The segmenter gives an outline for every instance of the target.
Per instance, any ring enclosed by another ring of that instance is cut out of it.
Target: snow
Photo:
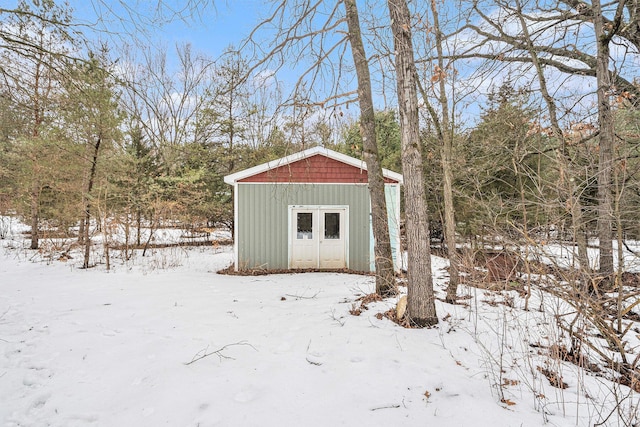
[[[124,263],[113,252],[111,272],[102,265],[82,271],[79,256],[63,263],[18,248],[13,239],[0,248],[0,426],[393,426],[587,426],[603,420],[615,406],[614,391],[630,397],[625,401],[637,410],[637,397],[627,389],[551,358],[538,345],[557,338],[551,311],[523,311],[517,293],[499,293],[461,286],[469,305],[449,305],[437,300],[439,326],[429,329],[406,329],[376,315],[394,306],[396,298],[372,304],[357,317],[349,313],[358,298],[373,291],[373,277],[332,273],[313,273],[258,276],[228,276],[214,273],[230,264],[233,248],[208,246],[183,249],[168,248],[150,251],[151,256]],[[439,296],[446,285],[446,260],[433,257],[433,269]],[[569,389],[553,388],[536,367],[546,367],[560,372]],[[559,306],[547,295],[535,293],[530,306]],[[616,425],[623,415],[614,413],[604,425]]]
[[[578,248],[572,244],[549,243],[544,245],[540,245],[530,248],[532,253],[529,258],[538,260],[550,265],[555,265],[562,268],[569,268],[578,265],[577,254]],[[640,242],[636,241],[627,241],[627,247],[623,247],[622,255],[625,271],[640,271],[640,259],[637,254],[640,253]],[[598,253],[599,241],[596,239],[591,239],[588,243],[587,255],[590,262],[590,268],[594,270],[599,267],[599,251]],[[613,240],[613,250],[614,262],[617,268],[619,265],[619,259],[618,242]]]

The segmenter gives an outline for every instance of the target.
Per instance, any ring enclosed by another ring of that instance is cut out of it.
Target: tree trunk
[[[129,256],[130,236],[130,228],[131,230],[130,223],[130,210],[131,209],[127,208],[126,213],[125,225],[124,229],[125,235],[125,254],[124,260],[127,261],[129,260]]]
[[[609,48],[610,36],[606,34],[603,14],[600,0],[593,0],[592,4],[594,15],[593,21],[597,47],[596,66],[597,93],[599,128],[598,199],[598,231],[600,259],[599,273],[607,280],[613,279],[614,270],[612,241],[613,235],[612,171],[613,159],[612,155],[615,135],[614,126],[614,121],[609,98],[612,88],[610,74],[608,67],[609,63]]]
[[[101,138],[99,135],[93,148],[93,154],[90,172],[87,185],[85,209],[84,228],[84,243],[85,247],[84,256],[83,268],[88,268],[89,264],[91,241],[89,234],[90,224],[90,206],[91,194],[96,174],[98,154],[101,143]]]
[[[141,244],[141,238],[142,218],[142,213],[140,208],[136,208],[136,244],[138,248]]]
[[[419,123],[417,93],[417,81],[412,41],[410,13],[405,0],[388,0],[395,51],[395,61],[402,147],[401,157],[405,186],[405,197],[406,233],[408,257],[408,299],[407,314],[411,322],[418,326],[430,326],[438,323],[435,307],[430,256],[430,242],[423,172],[421,145],[419,133]]]
[[[375,118],[371,87],[369,66],[362,40],[360,25],[356,0],[344,0],[349,31],[349,38],[358,80],[358,91],[360,111],[360,131],[363,143],[364,159],[367,166],[368,176],[368,181],[371,204],[376,276],[376,293],[385,296],[392,295],[397,292],[394,274],[394,268],[390,240],[383,174],[378,154],[378,148],[375,124]]]
[[[79,220],[78,237],[77,241],[79,245],[83,245],[84,243],[85,229],[85,220],[84,216]],[[85,196],[83,196],[83,205],[86,205]]]
[[[30,196],[31,224],[31,240],[30,249],[39,249],[39,208],[40,200],[39,200],[41,189],[40,181],[39,154],[33,153],[31,160],[33,165],[33,177],[34,181],[32,184]],[[34,76],[34,85],[32,101],[33,103],[33,128],[31,132],[34,142],[38,140],[40,133],[40,128],[44,120],[43,116],[40,91],[42,75],[42,68],[45,64],[41,54],[37,55],[38,61],[36,64]],[[43,88],[47,91],[47,85]]]
[[[459,281],[459,259],[456,246],[455,231],[455,210],[453,202],[453,176],[452,169],[453,147],[453,130],[450,123],[448,101],[446,91],[445,71],[443,47],[443,37],[439,23],[439,18],[436,1],[431,0],[431,9],[433,14],[436,48],[438,57],[439,77],[439,98],[442,114],[442,121],[440,134],[442,151],[441,159],[443,171],[444,224],[444,236],[450,263],[449,274],[450,278],[446,293],[446,302],[455,303],[457,299],[457,289]]]
[[[85,217],[83,220],[84,225],[82,238],[84,246],[84,251],[83,268],[89,268],[90,250],[91,242],[89,234],[90,226],[89,227],[90,217],[90,204],[88,200],[85,206]]]
[[[37,181],[38,177],[34,177],[35,182],[32,186],[30,198],[31,218],[31,240],[30,249],[39,249],[39,196],[40,190],[39,185]]]

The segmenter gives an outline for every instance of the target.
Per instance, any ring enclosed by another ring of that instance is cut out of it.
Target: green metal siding
[[[389,230],[392,254],[394,266],[399,270],[401,269],[402,257],[401,258],[400,236],[401,228],[400,219],[400,185],[385,185],[385,192],[389,226]]]
[[[398,271],[402,268],[401,262],[402,262],[400,242],[400,224],[399,185],[385,185],[385,198],[387,209],[390,242],[392,254],[393,264]],[[370,256],[370,271],[375,271],[375,264],[374,245],[372,220],[370,217],[370,246],[369,250]]]
[[[237,183],[237,214],[236,243],[238,247],[238,269],[260,268],[269,269],[288,269],[289,205],[343,205],[349,207],[349,268],[361,271],[369,271],[369,200],[368,187],[363,185],[307,184],[261,184]]]

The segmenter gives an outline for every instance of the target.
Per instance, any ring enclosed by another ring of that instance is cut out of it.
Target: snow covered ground
[[[521,311],[522,301],[515,292],[503,294],[462,286],[468,305],[450,305],[437,301],[440,324],[432,329],[405,329],[378,315],[395,305],[395,299],[371,304],[359,317],[349,314],[358,298],[373,291],[373,277],[330,273],[313,273],[246,277],[215,274],[231,262],[231,247],[170,248],[151,251],[150,256],[123,263],[112,253],[112,271],[106,272],[103,265],[87,270],[79,269],[80,257],[65,261],[49,261],[23,249],[9,249],[16,241],[0,242],[0,426],[384,426],[585,426],[604,421],[604,425],[617,426],[637,412],[638,397],[627,389],[552,358],[544,346],[558,338],[552,315],[554,299],[537,292],[530,304],[543,310]],[[433,270],[440,296],[446,284],[446,260],[434,257]],[[542,372],[543,368],[558,373],[569,386],[565,389],[552,387]],[[615,408],[620,396],[626,396],[624,404]]]

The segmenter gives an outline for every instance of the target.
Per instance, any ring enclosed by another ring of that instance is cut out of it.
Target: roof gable
[[[226,176],[223,180],[228,184],[233,185],[238,182],[255,182],[340,183],[367,183],[368,178],[366,165],[364,161],[321,147],[314,147],[303,151]],[[402,183],[402,175],[383,168],[383,175],[386,183]]]

